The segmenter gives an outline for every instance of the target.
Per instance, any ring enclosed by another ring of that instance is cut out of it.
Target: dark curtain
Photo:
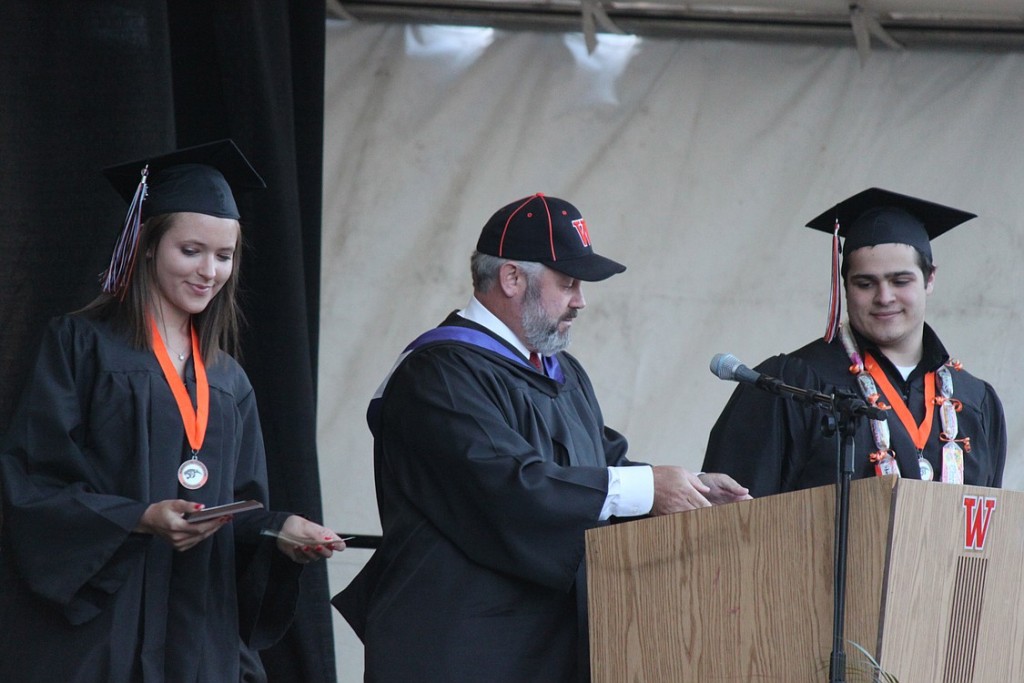
[[[81,306],[98,294],[98,284],[126,207],[100,173],[108,165],[224,137],[232,137],[265,179],[269,189],[238,196],[246,242],[240,274],[246,323],[241,360],[256,388],[267,447],[272,506],[322,520],[315,431],[319,291],[325,4],[276,0],[55,1],[7,0],[0,4],[0,264],[4,285],[0,290],[0,432],[7,428],[47,319]],[[262,654],[272,681],[335,681],[334,654],[325,563],[305,569],[301,606],[292,630],[278,645]]]

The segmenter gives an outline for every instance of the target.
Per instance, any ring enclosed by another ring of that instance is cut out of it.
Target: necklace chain
[[[185,352],[179,352],[169,346],[169,336],[167,333],[167,327],[165,322],[161,317],[161,324],[163,327],[164,333],[165,347],[176,356],[179,361],[183,361],[186,359],[188,352],[191,348],[191,339],[189,336],[188,345]]]

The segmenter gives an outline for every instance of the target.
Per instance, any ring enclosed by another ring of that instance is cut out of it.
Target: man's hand
[[[651,515],[663,515],[690,510],[701,507],[709,507],[712,503],[705,497],[710,491],[709,487],[703,483],[697,475],[681,467],[675,466],[653,466],[654,488],[654,499]]]
[[[740,485],[729,475],[722,473],[703,473],[698,477],[710,490],[704,495],[714,505],[752,499],[748,489]]]

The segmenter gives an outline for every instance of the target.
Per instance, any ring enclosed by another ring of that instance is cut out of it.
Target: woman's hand
[[[152,504],[147,508],[134,530],[138,533],[147,533],[162,538],[171,544],[177,552],[183,552],[193,547],[215,533],[233,518],[230,514],[203,522],[191,523],[184,518],[185,513],[200,511],[203,505],[179,499],[176,500],[167,500]]]
[[[280,551],[297,563],[304,564],[324,558],[330,558],[335,551],[345,550],[345,543],[335,532],[330,529],[315,523],[298,515],[291,515],[285,521],[281,529],[282,536],[278,536],[277,545]]]

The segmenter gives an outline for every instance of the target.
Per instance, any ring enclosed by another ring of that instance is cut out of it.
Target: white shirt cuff
[[[648,514],[653,506],[654,494],[653,470],[650,466],[631,466],[627,467],[608,467],[608,494],[598,520],[603,521],[613,516],[620,517],[633,517]]]

